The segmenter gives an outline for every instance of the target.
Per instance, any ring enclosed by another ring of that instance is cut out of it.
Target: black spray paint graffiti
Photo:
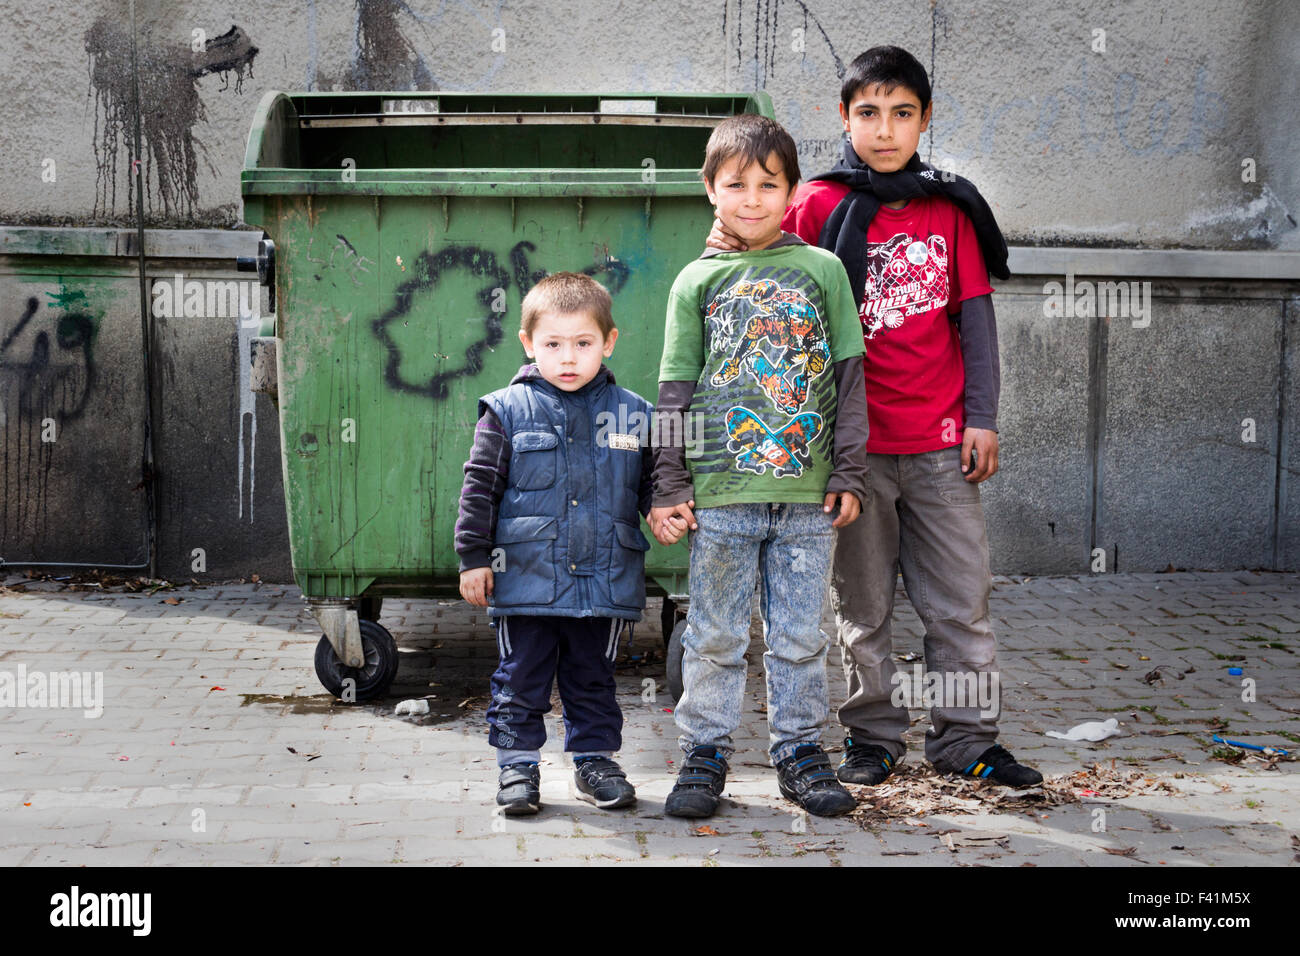
[[[241,93],[245,75],[252,77],[252,65],[258,49],[240,27],[234,25],[226,33],[206,41],[204,50],[195,52],[181,42],[163,46],[142,37],[137,49],[146,212],[154,212],[159,204],[162,217],[191,217],[199,200],[198,183],[199,158],[216,174],[205,148],[193,133],[196,125],[207,120],[198,89],[198,79],[209,74],[220,74],[228,88],[228,73],[235,72],[235,92]],[[83,37],[89,60],[90,86],[95,98],[95,124],[93,138],[97,169],[96,197],[93,216],[115,214],[120,175],[129,217],[134,214],[135,197],[130,162],[119,164],[119,155],[132,156],[134,143],[133,88],[130,27],[107,16],[96,21]]]
[[[787,18],[783,21],[780,16],[783,0],[754,0],[752,7],[752,38],[753,84],[755,89],[763,89],[775,73],[778,51],[791,51],[792,29],[799,28],[805,43],[819,36],[830,53],[838,78],[844,78],[845,66],[820,22],[809,10],[804,0],[790,0],[787,7],[796,7],[797,11],[787,9]],[[746,22],[747,18],[744,0],[738,0],[734,26],[736,66],[743,69],[744,43],[749,32]],[[728,35],[728,11],[730,4],[723,4],[722,31],[724,38]],[[780,28],[785,30],[784,36],[779,33]]]
[[[447,399],[450,383],[460,377],[477,375],[483,368],[482,352],[500,344],[504,338],[503,313],[495,310],[499,289],[507,288],[512,278],[522,298],[548,271],[531,269],[527,256],[537,250],[531,242],[521,241],[508,252],[509,274],[492,251],[475,246],[451,245],[435,253],[426,251],[417,256],[412,266],[413,276],[397,288],[393,307],[372,323],[372,330],[388,351],[385,380],[393,390],[426,395],[435,400]],[[390,324],[410,315],[416,296],[434,293],[441,278],[453,269],[463,269],[484,282],[475,297],[483,306],[483,334],[464,351],[464,366],[440,372],[425,381],[408,381],[400,373],[402,358],[399,347],[389,331]],[[607,255],[604,262],[584,268],[583,273],[600,279],[612,295],[617,295],[627,281],[629,270],[625,263]]]
[[[39,309],[39,298],[30,296],[18,321],[0,338],[0,365],[7,383],[16,386],[16,402],[4,395],[5,404],[17,409],[19,421],[39,421],[44,418],[54,418],[59,425],[82,416],[95,381],[93,348],[97,325],[90,314],[79,311],[61,312],[54,320],[54,344],[66,360],[51,363],[50,330],[32,324]],[[84,299],[84,294],[74,292],[73,296]]]

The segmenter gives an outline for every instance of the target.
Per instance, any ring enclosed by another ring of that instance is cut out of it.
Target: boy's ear
[[[931,119],[933,104],[933,99],[926,107],[926,108],[922,115],[919,130],[919,132],[925,132],[927,129]]]
[[[849,118],[845,107],[842,101],[838,105],[839,114],[846,133],[849,131]]]
[[[613,350],[619,334],[617,327],[611,329],[605,338],[603,353],[604,357],[609,357]]]
[[[530,337],[525,331],[521,329],[518,334],[519,338],[528,358],[535,358],[534,351]]]

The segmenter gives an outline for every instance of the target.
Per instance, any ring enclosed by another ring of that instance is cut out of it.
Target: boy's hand
[[[961,448],[961,469],[967,482],[980,483],[993,476],[998,470],[998,433],[992,430],[968,427],[963,430],[963,440]],[[976,454],[976,468],[970,470],[970,459],[972,447]]]
[[[840,514],[832,523],[832,528],[842,528],[856,520],[860,513],[860,504],[856,496],[851,492],[845,492],[838,493],[828,492],[824,499],[824,512],[830,514],[834,508],[838,499]]]
[[[728,251],[744,251],[748,249],[747,244],[737,235],[729,231],[715,215],[713,227],[706,240],[706,245]]]
[[[688,528],[695,530],[698,526],[692,511],[694,504],[693,500],[670,506],[651,507],[648,519],[653,535],[661,544],[670,545],[680,540]]]
[[[480,607],[487,607],[487,598],[493,594],[493,572],[488,566],[464,571],[460,573],[459,589],[462,596],[468,603]]]

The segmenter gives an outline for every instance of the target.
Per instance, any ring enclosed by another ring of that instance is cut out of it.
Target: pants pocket
[[[931,472],[936,493],[946,503],[956,505],[971,505],[980,503],[980,492],[978,484],[966,481],[961,469],[961,446],[957,445],[934,452],[927,453],[931,461]]]

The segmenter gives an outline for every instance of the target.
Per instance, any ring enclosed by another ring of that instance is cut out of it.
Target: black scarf
[[[877,173],[862,162],[845,136],[843,158],[829,171],[812,179],[844,183],[851,189],[833,210],[819,236],[818,245],[836,254],[845,265],[856,301],[862,301],[867,277],[866,248],[867,228],[883,203],[931,195],[944,195],[965,212],[972,222],[988,271],[999,279],[1009,278],[1007,245],[990,208],[973,184],[963,177],[947,174],[951,181],[945,181],[944,174],[923,162],[914,154],[904,169],[893,173]]]

